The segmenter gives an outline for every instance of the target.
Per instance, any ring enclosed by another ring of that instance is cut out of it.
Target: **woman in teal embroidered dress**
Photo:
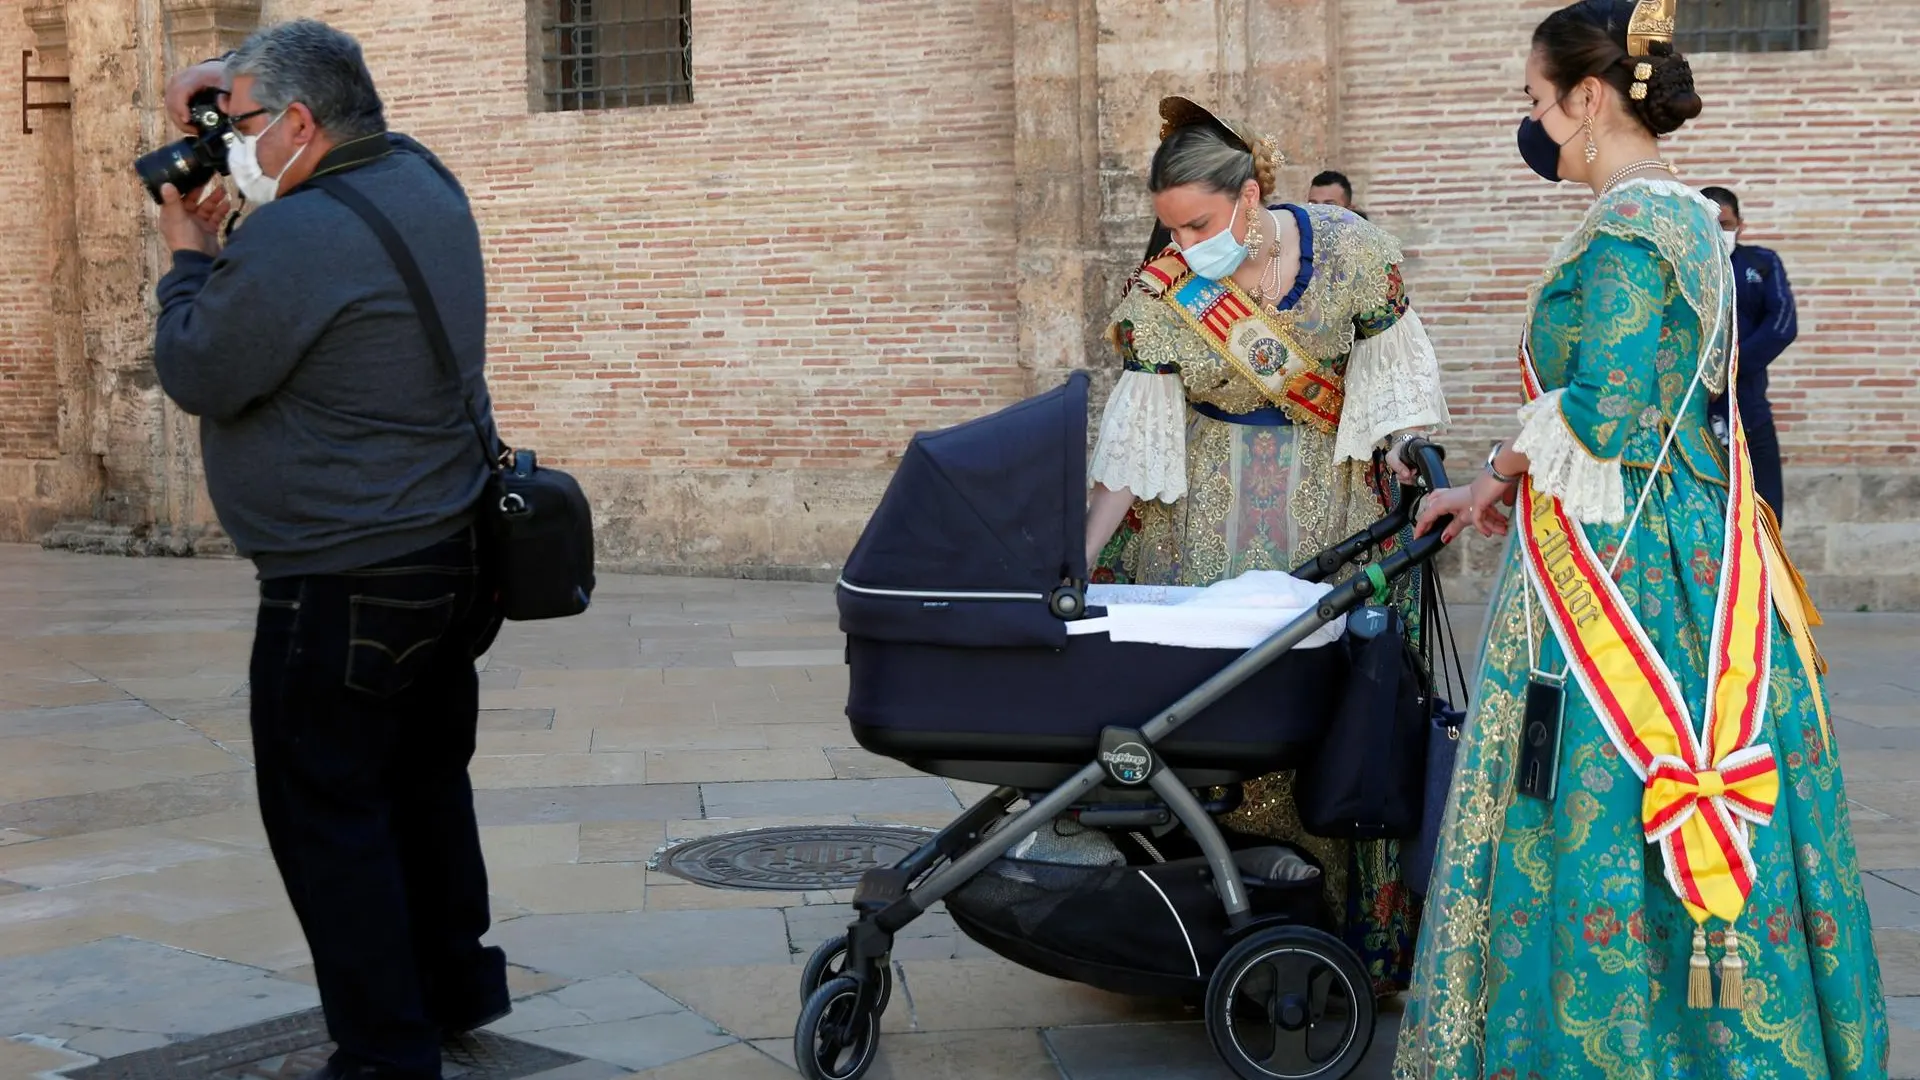
[[[1422,527],[1453,514],[1453,528],[1516,534],[1492,602],[1483,664],[1442,833],[1395,1070],[1398,1079],[1705,1080],[1709,1078],[1885,1078],[1889,1035],[1838,761],[1829,740],[1816,665],[1789,567],[1773,546],[1773,597],[1755,593],[1748,625],[1774,630],[1755,746],[1770,747],[1779,785],[1770,820],[1735,829],[1751,854],[1752,888],[1731,924],[1711,919],[1702,938],[1658,847],[1648,845],[1642,813],[1650,794],[1578,682],[1566,682],[1556,790],[1550,802],[1515,792],[1522,714],[1534,670],[1562,672],[1567,661],[1521,561],[1531,523],[1503,515],[1519,478],[1583,532],[1602,566],[1614,563],[1618,594],[1695,716],[1708,709],[1707,690],[1727,544],[1730,467],[1708,429],[1707,399],[1727,385],[1732,293],[1713,206],[1668,177],[1656,140],[1701,111],[1686,61],[1670,49],[1672,3],[1588,0],[1551,15],[1536,32],[1526,82],[1535,106],[1521,133],[1522,156],[1545,178],[1584,181],[1600,194],[1582,226],[1561,245],[1534,300],[1527,342],[1540,394],[1521,412],[1521,434],[1498,447],[1475,484],[1434,494],[1422,511]],[[1625,681],[1598,681],[1605,695]]]

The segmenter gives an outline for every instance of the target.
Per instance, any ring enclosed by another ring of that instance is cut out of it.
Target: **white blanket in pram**
[[[1107,615],[1067,623],[1069,635],[1107,633],[1112,641],[1217,649],[1248,649],[1260,644],[1283,626],[1312,609],[1333,587],[1326,584],[1310,583],[1278,571],[1252,571],[1205,588],[1102,585],[1090,586],[1086,599],[1089,607],[1105,607]],[[1312,633],[1297,648],[1312,648],[1334,643],[1345,631],[1344,615]]]

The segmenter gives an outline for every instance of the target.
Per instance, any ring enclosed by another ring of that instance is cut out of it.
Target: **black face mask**
[[[1564,144],[1554,140],[1541,121],[1528,116],[1521,121],[1517,134],[1518,149],[1523,159],[1539,176],[1548,181],[1558,183],[1562,179],[1559,170],[1560,153]]]

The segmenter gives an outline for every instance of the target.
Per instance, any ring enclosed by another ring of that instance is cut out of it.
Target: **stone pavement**
[[[518,1006],[496,1031],[587,1059],[544,1080],[596,1080],[616,1076],[750,1080],[788,1076],[799,961],[846,921],[845,894],[718,891],[647,870],[646,861],[667,841],[778,823],[944,824],[974,792],[854,749],[841,712],[846,685],[829,589],[815,585],[606,576],[589,615],[553,624],[509,627],[484,663],[480,753],[473,770],[494,895],[497,941],[508,948]],[[252,572],[240,562],[103,559],[0,546],[0,1080],[20,1080],[313,1007],[309,959],[266,849],[253,801],[244,671],[251,629]],[[1192,1013],[1049,980],[989,956],[932,915],[901,940],[879,1077],[1104,1080],[1225,1077]],[[1920,618],[1844,615],[1824,631],[1857,831],[1897,1031],[1894,1076],[1920,1079]],[[1365,1076],[1382,1077],[1391,1021]]]

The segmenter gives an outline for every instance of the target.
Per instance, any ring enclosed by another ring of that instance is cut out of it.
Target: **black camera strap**
[[[411,298],[437,361],[461,398],[466,416],[475,434],[490,470],[501,468],[497,438],[489,438],[475,411],[471,395],[467,392],[436,304],[422,273],[410,250],[391,222],[374,204],[339,175],[311,177],[306,184],[328,193],[358,215],[369,227],[384,247],[400,275]]]

